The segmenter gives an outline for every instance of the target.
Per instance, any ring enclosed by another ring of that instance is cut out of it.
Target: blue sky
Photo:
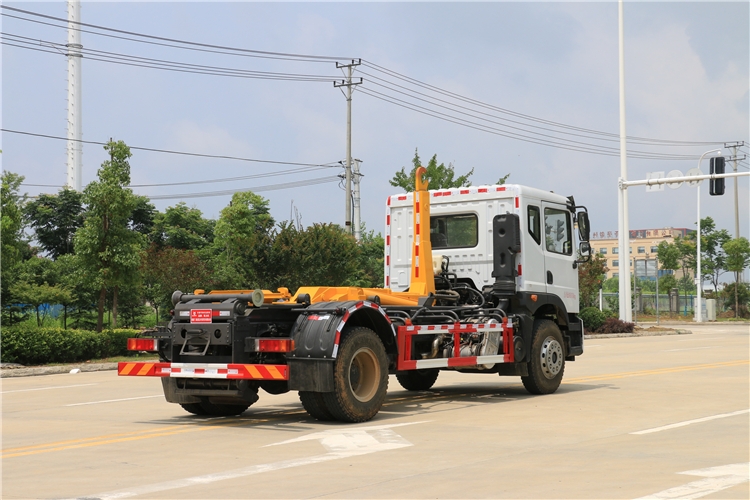
[[[353,3],[301,3],[83,2],[82,21],[123,30],[197,42],[266,51],[358,58],[459,95],[524,115],[596,131],[618,134],[617,2]],[[334,163],[345,158],[346,104],[343,94],[329,82],[285,82],[187,74],[112,64],[83,58],[83,139],[102,142],[111,137],[135,146],[303,163]],[[632,136],[694,142],[750,141],[748,81],[750,11],[747,2],[625,2],[627,133]],[[362,160],[362,217],[368,228],[383,231],[385,197],[397,191],[387,182],[400,167],[409,167],[416,147],[424,161],[436,153],[440,162],[452,162],[459,174],[474,168],[473,184],[492,183],[509,172],[509,181],[571,195],[590,209],[593,231],[616,230],[619,158],[567,150],[503,137],[434,118],[376,99],[364,91],[387,92],[373,76],[405,84],[371,68],[358,67],[355,73],[366,81],[353,97],[352,155]],[[66,57],[3,45],[2,50],[2,128],[59,136],[66,135]],[[190,63],[265,71],[342,76],[333,63],[281,61],[187,51],[82,33],[84,48]],[[131,160],[133,184],[173,183],[282,172],[295,167],[188,157],[137,151]],[[66,180],[65,142],[2,133],[3,168],[24,175],[28,184],[62,185]],[[685,187],[647,194],[643,187],[630,189],[630,228],[695,227],[696,189]],[[305,225],[315,222],[344,223],[344,194],[337,181],[312,186],[263,192],[277,221],[289,219],[293,204]],[[140,194],[163,195],[246,188],[326,177],[342,172],[339,167],[244,181],[133,189]],[[734,231],[733,181],[728,181],[725,197],[709,197],[706,183],[702,188],[702,216],[712,216],[721,228]],[[2,16],[2,33],[65,44],[66,30]],[[689,170],[698,160],[628,159],[630,179],[643,179],[649,171]],[[631,143],[629,150],[695,156],[715,147],[709,145],[648,147]],[[105,155],[100,146],[84,145],[84,184],[93,180]],[[15,2],[5,5],[58,17],[66,18],[66,3]],[[228,196],[183,199],[214,219],[229,200]],[[749,236],[748,178],[740,180],[741,234]],[[492,120],[515,119],[528,124],[542,124],[484,109],[477,110],[497,115]],[[56,192],[57,188],[24,186],[27,193]],[[555,141],[590,140],[557,133]],[[180,199],[154,201],[161,210]],[[551,140],[532,134],[540,142]]]

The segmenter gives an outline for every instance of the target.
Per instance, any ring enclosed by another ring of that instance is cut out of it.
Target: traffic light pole
[[[628,187],[643,185],[648,186],[660,184],[667,184],[687,182],[696,182],[697,186],[697,232],[696,236],[697,246],[697,268],[696,279],[698,302],[696,309],[696,322],[702,322],[701,297],[702,287],[700,253],[701,249],[700,242],[700,181],[708,179],[711,180],[715,179],[750,176],[750,172],[732,172],[734,173],[693,175],[667,178],[656,178],[632,181],[624,181],[620,179],[619,184],[620,192],[625,192]],[[702,160],[706,155],[711,153],[720,152],[720,150],[713,150],[707,152],[702,155],[699,161],[699,167]],[[629,253],[629,248],[624,250]]]

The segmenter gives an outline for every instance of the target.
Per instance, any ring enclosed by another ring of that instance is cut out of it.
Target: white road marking
[[[390,428],[416,424],[424,422],[409,422],[409,423],[329,430],[310,434],[293,439],[268,445],[272,446],[318,439],[329,452],[325,454],[286,460],[204,475],[191,477],[92,495],[80,498],[96,498],[102,500],[111,500],[149,494],[197,485],[203,485],[219,481],[240,478],[257,474],[319,463],[366,454],[412,446],[412,444],[391,430]]]
[[[97,385],[97,383],[90,383],[88,384],[80,384],[64,386],[55,386],[36,388],[28,389],[24,389],[5,391],[0,392],[0,394],[35,391],[55,389],[70,388]]]
[[[750,413],[750,409],[746,409],[729,413],[720,414],[686,421],[659,427],[630,433],[632,435],[640,435],[658,432],[702,422],[734,416],[743,414]]]
[[[750,481],[750,463],[734,464],[681,472],[679,474],[707,477],[705,479],[699,480],[636,499],[637,500],[695,499],[703,497],[734,486]]]
[[[683,348],[666,350],[662,350],[662,352],[666,352],[685,351],[692,350],[705,349],[709,349],[718,347],[720,346],[703,346],[703,347]]]
[[[151,398],[162,397],[164,396],[161,394],[158,395],[127,398],[108,400],[97,401],[91,402],[77,403],[65,405],[67,407],[96,404],[103,403],[117,402]]]

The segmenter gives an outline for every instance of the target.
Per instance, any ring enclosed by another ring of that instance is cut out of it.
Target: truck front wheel
[[[422,391],[430,389],[437,380],[439,373],[439,369],[423,369],[419,370],[416,370],[397,372],[396,377],[401,386],[405,389],[411,391]]]
[[[340,421],[361,422],[369,420],[377,414],[385,399],[388,382],[388,369],[386,352],[382,343],[373,330],[363,327],[356,327],[347,332],[340,345],[334,368],[334,392],[322,394],[326,407],[333,417]]]
[[[547,394],[554,393],[558,388],[562,380],[565,366],[565,358],[563,338],[558,326],[552,320],[540,319],[534,321],[529,365],[528,369],[529,375],[521,377],[523,385],[530,394]]]

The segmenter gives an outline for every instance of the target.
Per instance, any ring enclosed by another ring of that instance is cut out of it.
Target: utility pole
[[[362,175],[360,173],[360,166],[361,160],[357,159],[354,159],[353,184],[354,185],[353,192],[353,231],[355,239],[357,242],[361,241],[361,218],[360,205],[361,201],[360,194],[360,183]]]
[[[623,182],[627,182],[627,152],[626,129],[624,55],[623,0],[619,0],[618,4],[619,42],[619,104],[620,126],[620,174],[618,194],[619,213],[618,230],[620,259],[619,288],[619,318],[624,321],[630,322],[632,316],[630,278],[630,250],[628,204],[628,194],[627,187],[623,187]]]
[[[347,147],[345,171],[345,197],[346,201],[345,206],[345,227],[347,231],[351,233],[352,228],[351,217],[351,166],[352,162],[351,149],[351,109],[353,86],[363,83],[362,77],[359,82],[352,82],[353,68],[361,64],[361,59],[353,60],[348,64],[341,64],[336,61],[336,67],[342,69],[346,68],[346,79],[339,81],[333,81],[334,87],[346,87],[348,91],[344,92],[347,103]]]
[[[67,136],[68,140],[67,149],[67,187],[80,192],[82,188],[82,117],[81,70],[82,46],[80,42],[80,28],[76,22],[80,22],[80,2],[76,0],[68,0],[67,6],[68,10],[68,41],[67,45],[68,69],[68,113]]]
[[[734,197],[735,219],[735,238],[740,238],[739,223],[738,196],[738,184],[739,180],[735,176],[734,187]],[[724,148],[733,148],[733,171],[736,173],[738,170],[738,158],[737,151],[739,147],[744,145],[744,141],[738,141],[740,142],[728,143],[724,143]]]

